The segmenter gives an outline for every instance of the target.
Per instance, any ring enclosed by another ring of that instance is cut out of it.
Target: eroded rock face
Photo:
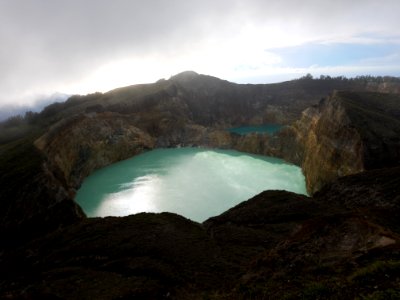
[[[164,118],[164,127],[159,136],[153,136],[139,128],[137,119],[134,114],[128,115],[107,112],[103,113],[82,114],[58,123],[45,134],[35,141],[35,146],[44,153],[48,162],[48,168],[58,172],[72,190],[78,188],[85,177],[95,170],[121,160],[126,159],[156,147],[163,147],[198,146],[227,149],[233,146],[233,135],[227,131],[209,128],[196,124],[171,122]],[[154,123],[161,122],[156,117]]]
[[[320,101],[318,105],[309,108],[304,111],[300,120],[288,127],[267,145],[271,152],[301,166],[305,175],[308,192],[312,194],[322,188],[325,184],[343,176],[361,172],[366,169],[371,169],[400,164],[400,121],[396,118],[399,96],[387,94],[367,93],[335,92],[326,99]]]
[[[367,83],[366,88],[367,91],[383,93],[385,93],[400,94],[400,86],[397,82],[393,82],[387,81],[389,82],[385,82],[377,83],[371,82]]]
[[[44,152],[51,165],[61,171],[69,186],[75,188],[79,187],[83,179],[96,169],[133,156],[140,153],[145,150],[152,149],[155,145],[155,139],[135,126],[133,120],[126,116],[122,116],[112,113],[100,113],[102,114],[84,115],[80,115],[57,124],[52,128],[46,134],[35,141],[35,145]]]
[[[353,126],[346,112],[339,99],[335,95],[330,98],[320,103],[317,107],[308,109],[304,112],[301,120],[297,123],[300,143],[304,146],[304,155],[302,164],[302,168],[305,175],[307,188],[310,193],[313,193],[321,188],[325,184],[339,177],[361,172],[364,168],[362,150],[362,141],[359,133]]]

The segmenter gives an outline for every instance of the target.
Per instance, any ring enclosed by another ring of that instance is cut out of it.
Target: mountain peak
[[[173,80],[177,80],[181,81],[182,80],[184,81],[191,80],[199,76],[199,74],[193,71],[188,70],[190,71],[185,71],[177,74],[171,77],[170,79]]]

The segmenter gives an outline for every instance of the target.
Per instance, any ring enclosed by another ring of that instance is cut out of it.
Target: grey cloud
[[[112,1],[80,1],[16,1],[0,1],[0,41],[1,45],[0,70],[0,88],[11,83],[19,77],[20,81],[25,78],[28,82],[32,74],[36,73],[36,77],[41,77],[45,80],[49,80],[56,76],[75,76],[99,64],[104,60],[123,55],[140,55],[154,51],[167,51],[171,48],[181,47],[195,39],[199,39],[205,34],[204,29],[209,20],[213,19],[213,14],[218,15],[218,5],[203,2],[175,1]],[[226,1],[227,8],[233,6]]]
[[[59,0],[0,0],[0,103],[6,101],[7,95],[24,89],[39,88],[48,84],[82,78],[88,72],[105,61],[129,55],[139,57],[151,53],[167,55],[179,55],[179,51],[193,47],[212,38],[218,40],[220,36],[234,35],[244,26],[267,26],[271,23],[295,28],[302,27],[318,36],[335,33],[359,32],[363,29],[376,31],[397,30],[399,23],[397,13],[400,9],[400,2],[392,0],[380,1],[328,1],[306,0],[267,1],[261,0],[226,1],[205,0],[201,1],[177,0],[130,1],[126,0],[105,1]]]

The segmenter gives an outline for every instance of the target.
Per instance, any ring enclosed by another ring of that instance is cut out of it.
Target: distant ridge
[[[171,76],[170,79],[171,80],[183,80],[192,79],[200,75],[198,73],[194,71],[188,70],[189,71],[184,71],[175,75]]]
[[[30,111],[35,112],[40,112],[44,108],[49,105],[56,102],[63,102],[71,96],[71,95],[60,93],[56,93],[50,96],[41,98],[31,105],[22,105],[8,104],[0,107],[0,122],[5,120],[13,116],[21,115],[23,116],[26,112]]]

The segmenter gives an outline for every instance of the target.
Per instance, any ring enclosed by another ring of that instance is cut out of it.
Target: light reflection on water
[[[278,159],[246,154],[230,150],[210,150],[195,148],[180,148],[178,149],[158,149],[115,164],[95,172],[85,180],[77,195],[76,200],[90,217],[97,216],[123,216],[140,212],[160,212],[165,211],[174,212],[196,221],[203,221],[212,216],[217,215],[239,203],[267,189],[282,189],[299,193],[306,194],[304,177],[299,167],[288,164]]]
[[[121,216],[143,212],[157,212],[157,206],[153,201],[156,197],[159,179],[159,176],[153,174],[140,177],[129,183],[121,184],[120,187],[121,191],[116,192],[104,195],[104,198],[100,201],[99,205],[94,211],[94,215],[102,217],[107,216]]]

